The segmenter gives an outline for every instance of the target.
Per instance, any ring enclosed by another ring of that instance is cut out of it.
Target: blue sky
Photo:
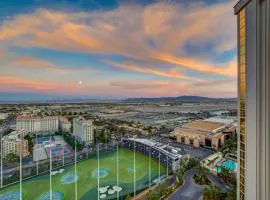
[[[192,1],[160,0],[63,0],[59,1],[51,0],[22,0],[12,1],[3,0],[0,4],[0,93],[3,99],[13,94],[16,98],[30,99],[34,96],[63,97],[104,97],[108,98],[176,96],[183,95],[199,95],[215,97],[235,97],[237,92],[236,29],[236,19],[233,13],[233,1],[196,0]]]

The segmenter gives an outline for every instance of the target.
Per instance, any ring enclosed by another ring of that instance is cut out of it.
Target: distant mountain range
[[[119,98],[105,97],[104,98],[98,97],[86,97],[88,96],[77,98],[73,96],[58,96],[60,97],[50,95],[26,93],[0,93],[0,104],[31,104],[38,103],[36,104],[45,103],[51,103],[49,104],[56,103],[161,103],[165,104],[169,103],[173,104],[174,103],[197,103],[201,102],[210,103],[231,102],[236,103],[238,98],[214,98],[199,96],[187,96],[169,97],[147,98],[141,97],[143,98],[128,98],[124,99],[123,97]]]
[[[199,96],[179,96],[177,97],[168,97],[150,98],[129,98],[124,100],[123,102],[128,103],[148,103],[152,102],[161,103],[197,103],[201,102],[208,103],[212,103],[217,102],[215,103],[222,102],[231,102],[235,103],[237,102],[237,98],[215,98]]]

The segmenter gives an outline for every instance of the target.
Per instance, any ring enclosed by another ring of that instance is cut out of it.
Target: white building
[[[59,129],[64,130],[62,131],[70,132],[71,130],[71,125],[72,125],[70,121],[67,121],[69,120],[65,117],[59,117]]]
[[[77,119],[73,119],[73,133],[77,139],[78,138],[80,141],[88,143],[89,144],[93,143],[93,125],[91,120],[87,120],[87,121],[83,118],[79,118]]]
[[[18,115],[16,119],[16,129],[19,130],[24,129],[29,131],[30,132],[40,132],[57,131],[58,129],[58,118],[56,117],[43,117],[24,115]]]
[[[28,133],[26,130],[22,130],[18,131],[15,131],[3,137],[2,140],[3,156],[5,156],[8,154],[12,153],[18,156],[22,155],[24,157],[28,155],[29,155],[28,148],[28,141],[23,139]]]

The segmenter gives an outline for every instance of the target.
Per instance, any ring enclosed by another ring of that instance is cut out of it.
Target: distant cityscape
[[[99,195],[94,198],[113,198],[117,195],[125,198],[157,194],[160,189],[150,189],[162,184],[168,185],[167,197],[174,199],[184,194],[176,188],[183,184],[185,171],[189,173],[195,173],[194,180],[197,185],[208,184],[213,181],[223,180],[225,185],[216,185],[224,194],[229,195],[228,188],[235,189],[228,180],[236,178],[237,160],[236,140],[237,128],[237,114],[235,101],[230,101],[197,98],[191,97],[192,101],[155,101],[140,102],[136,100],[124,102],[106,103],[85,103],[13,104],[1,104],[1,111],[1,189],[0,196],[20,194],[12,192],[20,180],[27,180],[25,188],[31,187],[33,181],[45,173],[49,173],[46,177],[70,176],[71,182],[79,181],[79,177],[72,175],[70,166],[75,165],[79,166],[95,160],[99,154],[105,156],[103,161],[109,163],[110,155],[114,158],[116,152],[120,167],[125,166],[119,157],[119,153],[129,155],[125,158],[133,167],[128,168],[128,173],[134,173],[139,170],[136,176],[146,176],[145,182],[141,184],[137,177],[128,181],[132,184],[136,183],[136,189],[127,189],[121,183],[110,189],[99,185],[99,192],[94,192],[97,185],[90,184],[91,194]],[[110,168],[105,165],[100,168],[99,175],[91,175],[101,180],[106,184],[111,170],[116,171],[115,167]],[[140,161],[145,159],[150,158],[148,169],[140,172]],[[32,194],[28,194],[27,198],[35,198],[40,192],[47,193],[43,188]],[[200,166],[205,172],[200,174],[196,166]],[[136,152],[136,163],[132,159]],[[151,166],[152,161],[159,164]],[[68,193],[64,187],[62,193]],[[216,175],[208,177],[208,173]],[[81,176],[85,176],[83,169]],[[199,195],[203,195],[201,189]]]

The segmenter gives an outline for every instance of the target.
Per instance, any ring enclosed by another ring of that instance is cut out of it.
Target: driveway
[[[184,174],[184,185],[177,190],[169,199],[172,200],[199,200],[204,188],[203,186],[200,186],[194,183],[193,179],[194,173],[195,175],[194,170],[190,170]]]
[[[209,180],[212,180],[210,181],[221,189],[224,191],[222,192],[229,192],[229,188],[227,187],[226,186],[216,175],[212,174],[208,174],[207,176]]]
[[[169,199],[170,200],[199,200],[202,195],[205,186],[202,186],[195,184],[194,180],[193,182],[193,177],[195,173],[194,170],[190,170],[184,174],[184,185],[177,190]],[[208,174],[207,176],[212,183],[220,188],[225,192],[228,192],[229,190],[226,186],[218,177],[213,174]]]

